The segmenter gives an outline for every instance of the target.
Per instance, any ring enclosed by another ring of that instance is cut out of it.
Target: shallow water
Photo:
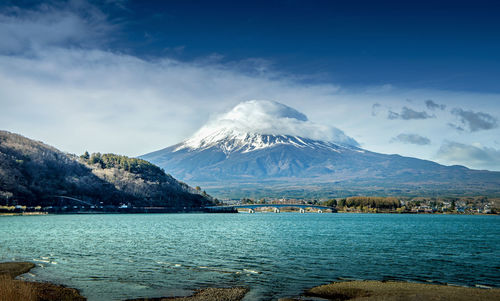
[[[0,217],[0,261],[27,260],[39,265],[23,278],[49,281],[77,288],[91,300],[116,300],[128,298],[186,295],[194,288],[217,286],[247,286],[251,289],[245,300],[273,300],[281,297],[299,295],[308,288],[340,279],[389,279],[424,282],[439,282],[470,286],[481,285],[500,287],[500,216],[418,215],[374,214],[258,213],[254,214],[199,214],[61,215]]]

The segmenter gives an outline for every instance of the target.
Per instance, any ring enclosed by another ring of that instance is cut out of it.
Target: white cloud
[[[402,133],[397,136],[392,138],[389,142],[397,142],[409,144],[420,145],[428,145],[432,142],[426,137],[424,137],[417,134],[408,134]]]
[[[445,141],[438,151],[437,156],[438,159],[449,164],[464,165],[468,167],[477,169],[500,170],[500,150],[495,148],[481,146],[481,144],[475,143],[475,145],[471,145],[449,141]]]
[[[178,142],[194,132],[210,118],[211,114],[223,111],[242,101],[255,98],[290,99],[294,101],[311,98],[321,99],[338,89],[330,85],[302,86],[287,78],[271,79],[269,75],[250,76],[236,69],[230,69],[220,64],[184,63],[166,58],[152,61],[147,61],[136,57],[98,50],[52,48],[38,51],[34,57],[0,55],[0,104],[3,108],[0,127],[51,143],[64,150],[77,153],[83,152],[87,148],[91,151],[116,152],[132,155],[138,155]]]
[[[106,16],[98,9],[94,6],[84,1],[71,1],[63,7],[58,7],[42,4],[35,10],[23,10],[13,7],[4,10],[0,17],[0,53],[9,54],[30,54],[32,50],[41,49],[46,47],[63,45],[68,46],[85,46],[96,45],[104,42],[106,36],[112,30],[113,26],[106,22]]]
[[[338,143],[348,145],[358,146],[358,143],[352,138],[344,134],[344,132],[332,126],[322,125],[309,121],[305,115],[290,107],[274,101],[264,100],[251,100],[236,105],[233,109],[226,113],[219,115],[203,127],[189,140],[191,144],[199,145],[204,138],[219,133],[225,133],[229,132],[242,134],[249,133],[280,135],[290,135],[319,140],[324,140]]]
[[[478,142],[485,147],[495,147],[494,137],[500,137],[500,127],[479,131],[456,131],[447,125],[457,120],[448,110],[436,110],[431,113],[437,118],[388,120],[386,112],[403,112],[404,107],[420,113],[426,110],[425,100],[430,99],[449,108],[457,107],[500,116],[499,94],[402,89],[391,85],[350,88],[341,87],[335,83],[304,83],[296,76],[276,72],[271,62],[254,59],[226,64],[213,57],[187,62],[183,62],[166,57],[148,60],[106,49],[105,43],[113,29],[102,13],[84,2],[74,2],[84,4],[83,14],[74,4],[61,8],[47,7],[28,12],[0,13],[0,36],[5,37],[0,43],[0,129],[9,130],[53,145],[64,151],[82,154],[84,150],[119,153],[136,156],[178,143],[190,136],[210,120],[216,120],[221,112],[227,112],[239,103],[253,99],[265,99],[274,100],[306,114],[310,121],[293,118],[277,125],[265,121],[263,128],[301,134],[305,132],[314,137],[335,137],[334,127],[338,127],[368,150],[386,153],[395,153],[427,159],[433,159],[441,142],[447,139],[468,145]],[[408,144],[386,142],[402,133],[413,133],[430,139],[433,144],[418,148]],[[448,162],[437,158],[442,163]]]
[[[389,92],[350,91],[333,84],[302,84],[292,78],[271,71],[257,74],[249,74],[236,67],[229,67],[217,62],[181,62],[167,58],[152,60],[144,60],[133,56],[93,49],[51,47],[38,50],[31,56],[0,55],[0,128],[26,135],[53,145],[65,151],[81,154],[84,150],[121,153],[135,156],[178,143],[193,134],[204,124],[222,112],[226,112],[239,103],[252,99],[272,99],[294,108],[308,115],[309,119],[328,128],[338,127],[368,150],[386,153],[394,153],[428,159],[433,157],[441,140],[450,139],[468,144],[473,140],[491,146],[493,136],[499,136],[499,129],[474,132],[457,132],[447,125],[456,118],[448,111],[435,112],[436,118],[421,120],[388,120],[385,114],[372,115],[372,104],[379,103],[381,108],[399,111],[408,104],[404,98],[427,99],[431,96],[452,107],[457,106],[467,108],[468,99],[475,99],[477,109],[498,114],[498,106],[494,104],[498,95],[489,95],[435,91],[407,91],[394,88]],[[429,138],[435,143],[435,147],[416,148],[403,144],[387,144],[388,140],[403,132],[412,132]],[[413,104],[413,110],[424,110]]]

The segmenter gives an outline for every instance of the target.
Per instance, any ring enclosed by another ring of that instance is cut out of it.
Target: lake
[[[243,214],[115,214],[24,216],[0,217],[0,261],[32,261],[38,264],[24,279],[48,281],[77,288],[90,300],[118,300],[127,298],[168,296],[189,294],[192,289],[206,287],[247,286],[251,289],[244,300],[272,300],[283,297],[300,295],[305,289],[336,280],[349,279],[400,280],[407,281],[449,283],[466,286],[483,285],[500,287],[500,216],[366,214],[268,213]]]

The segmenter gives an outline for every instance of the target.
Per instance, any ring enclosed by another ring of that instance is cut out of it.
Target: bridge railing
[[[300,208],[300,213],[305,212],[305,209],[309,208],[318,210],[318,212],[322,212],[327,210],[331,210],[331,212],[337,212],[336,208],[327,206],[308,204],[242,204],[238,205],[216,206],[206,207],[215,209],[220,208],[220,209],[225,208],[244,209],[248,209],[251,213],[255,212],[255,209],[260,208],[274,208],[274,212],[280,212],[280,208]]]

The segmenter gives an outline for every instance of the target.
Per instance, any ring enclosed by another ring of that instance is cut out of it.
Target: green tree
[[[331,199],[325,202],[325,206],[334,207],[338,206],[337,205],[337,200],[335,199]]]
[[[104,168],[103,163],[100,153],[94,153],[90,156],[89,163],[92,164],[100,164],[102,168],[103,166]]]
[[[90,158],[90,156],[88,152],[89,151],[85,151],[83,155],[82,155],[79,157],[86,161]]]
[[[252,199],[248,198],[244,198],[242,201],[242,203],[247,204],[254,204],[254,201]]]

